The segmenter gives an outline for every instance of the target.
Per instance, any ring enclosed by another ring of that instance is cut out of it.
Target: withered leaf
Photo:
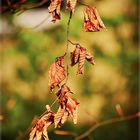
[[[45,124],[43,132],[43,136],[45,140],[49,140],[48,136],[47,127],[48,127],[47,124]]]
[[[69,87],[65,84],[61,86],[60,91],[59,89],[56,93],[56,97],[57,95],[60,99],[62,97],[68,92],[72,93]]]
[[[67,119],[69,115],[69,114],[66,110],[67,96],[64,95],[69,92],[71,93],[70,88],[65,84],[63,85],[62,85],[60,89],[56,94],[59,98],[59,108],[57,112],[54,117],[54,120],[55,128],[60,126],[65,123],[65,122]]]
[[[86,55],[86,60],[92,64],[94,65],[95,63],[93,55],[91,55],[91,54],[87,52]]]
[[[89,63],[90,63],[94,65],[95,64],[93,55],[91,55],[91,54],[87,52],[86,48],[82,47],[79,45],[78,44],[73,52],[71,52],[71,66],[73,66],[77,64],[78,64],[78,67],[77,74],[83,74],[84,70],[84,65],[86,59]]]
[[[77,1],[78,0],[67,0],[66,7],[66,9],[68,9],[72,10],[72,13],[74,13]]]
[[[78,65],[78,69],[77,73],[79,74],[83,74],[84,69],[84,65],[86,57],[86,48],[80,47],[80,52]]]
[[[59,106],[59,108],[57,112],[54,117],[54,121],[55,127],[56,128],[64,115],[65,109],[66,108],[61,108],[61,106]]]
[[[29,140],[33,140],[36,132],[36,127],[34,127],[33,129],[32,127],[32,131],[31,129]]]
[[[51,0],[50,6],[48,8],[49,12],[52,13],[52,21],[54,22],[58,19],[60,19],[60,8],[62,0]]]
[[[68,98],[66,106],[66,109],[72,118],[75,125],[76,123],[77,125],[77,117],[78,105],[79,103],[76,99],[69,97]]]
[[[75,99],[67,96],[65,95],[64,94],[63,98],[60,98],[61,102],[60,100],[60,105],[58,110],[56,114],[55,115],[54,119],[55,127],[58,127],[65,123],[69,115],[70,115],[73,120],[74,124],[78,123],[77,122],[77,114],[78,106],[79,102]]]
[[[66,76],[65,76],[64,61],[64,56],[60,56],[62,57],[58,57],[55,62],[55,63],[51,65],[49,72],[49,85],[51,89],[54,89],[57,85],[58,87],[60,83],[64,80]]]
[[[38,131],[37,129],[36,136],[36,140],[41,140],[42,136],[42,131]]]
[[[84,12],[84,30],[87,32],[93,32],[100,31],[100,29],[105,28],[105,26],[102,20],[101,19],[99,14],[96,8],[96,7],[91,8],[87,7]]]
[[[65,111],[63,116],[61,120],[61,122],[63,125],[66,121],[69,115],[68,111]]]
[[[78,63],[79,59],[80,51],[80,49],[77,45],[75,49],[72,53],[71,51],[71,66],[73,66]]]

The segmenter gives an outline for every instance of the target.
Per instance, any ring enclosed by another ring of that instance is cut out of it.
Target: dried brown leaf
[[[96,8],[96,7],[91,8],[87,7],[84,12],[84,30],[87,32],[101,31],[99,30],[106,27],[105,26],[102,20],[101,19],[99,14]]]
[[[64,124],[68,118],[69,114],[68,111],[65,111],[63,116],[61,120],[61,124]]]
[[[58,87],[60,83],[64,80],[66,76],[65,77],[64,62],[64,56],[60,56],[62,57],[58,57],[55,62],[55,63],[51,65],[49,72],[49,85],[51,89],[54,89],[57,85]]]
[[[65,84],[61,86],[60,90],[57,91],[56,94],[59,98],[63,97],[66,93],[71,92],[70,88]]]
[[[60,8],[62,0],[51,0],[50,6],[48,8],[49,12],[52,13],[52,21],[54,22],[58,19],[60,19]]]
[[[67,0],[66,7],[66,9],[68,9],[72,10],[72,13],[74,13],[77,1],[78,0]]]
[[[92,64],[94,65],[95,63],[93,55],[91,55],[91,54],[87,52],[86,55],[86,60]]]
[[[71,66],[73,66],[78,63],[79,59],[80,52],[80,48],[76,46],[75,50],[72,52],[71,53]]]
[[[72,118],[75,125],[77,122],[77,115],[78,105],[79,103],[76,99],[69,97],[68,98],[66,106],[66,109]]]
[[[80,47],[80,52],[78,65],[78,69],[77,73],[79,74],[83,74],[84,70],[84,65],[86,57],[86,48]]]
[[[36,127],[34,127],[33,129],[32,127],[32,131],[31,129],[29,140],[34,140],[34,138],[36,131]]]
[[[49,140],[47,129],[52,123],[53,122],[49,122],[47,123],[46,123],[43,129],[43,134],[44,140]]]
[[[78,62],[78,67],[77,74],[83,74],[84,70],[84,66],[85,60],[86,60],[92,64],[94,65],[95,64],[93,55],[91,55],[91,54],[87,52],[86,48],[82,47],[79,45],[78,44],[73,52],[71,52],[71,66],[73,66],[77,64]]]
[[[41,140],[42,136],[42,131],[37,131],[36,134],[36,140]]]
[[[56,94],[59,98],[59,105],[60,105],[58,110],[54,117],[54,120],[55,128],[60,126],[65,123],[65,122],[67,119],[69,115],[69,114],[66,110],[67,96],[65,95],[67,92],[71,92],[69,87],[65,84],[61,86],[61,88]]]
[[[61,108],[61,106],[60,106],[57,112],[54,117],[54,121],[55,127],[56,128],[64,115],[65,109],[66,108]]]

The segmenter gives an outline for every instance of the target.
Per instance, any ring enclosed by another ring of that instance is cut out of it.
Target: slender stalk
[[[39,27],[49,19],[50,15],[46,15],[48,16],[44,18],[40,23],[30,29],[35,29]]]
[[[90,128],[85,132],[77,137],[76,136],[76,140],[80,140],[85,138],[86,137],[87,137],[94,131],[98,128],[105,125],[110,124],[111,124],[123,121],[127,121],[135,118],[140,117],[140,112],[138,112],[138,113],[127,116],[120,117],[116,118],[114,118],[107,120],[104,121],[96,124]]]
[[[68,55],[69,43],[69,39],[70,27],[70,23],[72,16],[72,11],[70,11],[70,13],[67,25],[67,37],[66,41],[67,39],[66,50],[65,54],[66,60],[66,79],[65,83],[67,83],[68,79],[69,71],[68,59]]]
[[[46,3],[50,1],[48,0],[44,0],[40,1],[40,2],[35,4],[31,4],[26,7],[22,7],[20,8],[18,13],[16,14],[19,15],[26,11],[27,10],[28,10],[40,7]]]

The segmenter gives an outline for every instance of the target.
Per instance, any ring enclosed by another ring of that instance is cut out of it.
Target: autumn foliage
[[[61,56],[56,58],[55,62],[50,66],[49,73],[49,86],[51,91],[53,91],[58,86],[58,90],[54,93],[56,96],[58,100],[58,109],[56,113],[51,111],[51,109],[49,105],[48,104],[45,113],[37,121],[32,127],[29,140],[40,140],[43,138],[46,140],[50,139],[48,137],[47,131],[49,126],[53,124],[54,124],[55,128],[59,128],[67,121],[68,117],[72,118],[74,124],[77,124],[78,109],[79,103],[75,98],[69,96],[70,94],[74,95],[70,88],[67,84],[68,76],[68,66],[66,59],[66,55],[68,58],[68,52],[65,52],[65,54]],[[83,74],[84,72],[84,67],[85,61],[86,61],[93,65],[95,64],[94,56],[88,52],[86,48],[83,47],[79,44],[73,44],[75,48],[70,54],[71,66],[72,67],[76,65],[78,66],[77,70],[77,74]],[[86,7],[85,11],[84,12],[84,31],[89,32],[101,31],[100,30],[100,29],[105,28],[104,24],[101,19],[97,10],[95,7]],[[52,22],[54,22],[61,19],[60,7],[61,7],[62,0],[51,0],[51,2],[48,8],[48,9],[52,16]],[[74,14],[76,5],[77,4],[77,0],[67,0],[66,3],[66,9],[71,11],[71,15],[70,17]],[[69,20],[68,22],[70,23],[70,19]],[[67,40],[68,42],[68,37]]]
[[[105,26],[102,20],[101,19],[99,14],[96,8],[96,7],[91,8],[87,7],[84,12],[84,29],[87,33],[89,31],[90,32],[99,31],[103,28],[105,28]]]
[[[78,64],[78,67],[77,74],[83,74],[84,70],[84,66],[85,60],[86,60],[92,64],[94,65],[95,64],[93,55],[91,55],[91,54],[87,52],[86,48],[84,48],[78,45],[76,45],[76,47],[74,51],[72,52],[71,53],[71,66],[73,66],[77,64]]]
[[[64,61],[64,56],[60,56],[62,57],[58,57],[55,62],[55,63],[51,65],[49,72],[49,86],[52,90],[53,89],[57,86],[59,86],[60,83],[64,80],[66,76],[65,76]]]

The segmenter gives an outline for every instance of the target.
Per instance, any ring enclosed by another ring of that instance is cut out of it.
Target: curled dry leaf
[[[60,125],[64,124],[67,119],[68,115],[69,115],[65,108],[65,107],[67,100],[66,96],[65,95],[66,93],[71,92],[69,87],[65,84],[63,85],[62,85],[60,89],[56,94],[59,98],[59,103],[60,105],[58,110],[54,117],[54,120],[55,128],[60,126]]]
[[[55,127],[56,128],[60,122],[63,116],[64,116],[65,108],[61,108],[61,106],[59,106],[59,108],[57,112],[54,117],[54,121]]]
[[[91,54],[87,52],[86,48],[82,47],[78,47],[80,46],[78,44],[73,52],[71,52],[71,66],[73,66],[77,64],[78,62],[78,69],[77,74],[83,74],[84,70],[84,66],[85,60],[86,60],[92,64],[94,65],[95,64],[93,55],[91,55]]]
[[[51,65],[49,72],[49,85],[50,89],[54,89],[57,85],[58,87],[60,83],[64,80],[66,76],[65,76],[64,61],[64,56],[60,56],[62,57],[58,57],[55,62],[55,63]]]
[[[77,73],[79,74],[83,74],[84,69],[84,65],[86,56],[86,48],[80,47],[79,61],[78,64],[78,69]]]
[[[59,97],[59,108],[57,112],[54,116],[54,120],[55,128],[58,127],[59,127],[65,123],[69,115],[73,118],[73,121],[75,125],[77,122],[77,105],[79,104],[77,100],[69,97],[65,95],[67,94],[66,93],[70,92],[71,94],[71,91],[69,87],[65,84],[62,87],[61,85],[61,89],[55,94]]]
[[[69,97],[68,98],[66,106],[66,109],[72,118],[75,125],[76,123],[77,125],[77,117],[78,105],[79,103],[76,99]]]
[[[84,12],[84,30],[87,32],[101,31],[99,30],[106,27],[105,26],[102,20],[101,19],[99,14],[96,8],[96,7],[91,8],[87,7]]]
[[[49,140],[47,129],[48,128],[46,123],[44,127],[43,134],[44,140]]]
[[[52,22],[54,22],[58,19],[60,19],[60,8],[62,0],[51,0],[50,6],[48,8],[49,12],[52,13]]]
[[[66,9],[68,9],[72,10],[72,13],[74,13],[77,2],[77,0],[67,0],[66,7]]]
[[[55,115],[54,119],[55,127],[55,128],[60,126],[65,123],[69,115],[70,115],[73,120],[74,124],[77,124],[77,114],[79,101],[78,103],[77,100],[66,96],[64,97],[67,98],[67,103],[66,101],[65,106],[63,103],[63,109],[62,106],[59,106],[59,108],[56,114]]]
[[[70,92],[71,94],[71,91],[69,87],[65,84],[61,86],[60,90],[57,91],[56,94],[59,98],[63,97],[66,93]]]
[[[68,111],[65,111],[63,116],[62,117],[61,122],[63,125],[66,121],[69,115]]]
[[[92,64],[94,65],[95,63],[93,55],[91,55],[91,54],[87,52],[86,55],[86,60]]]
[[[32,127],[30,134],[30,136],[29,140],[36,140],[34,139],[38,140],[41,140],[43,136],[44,140],[49,140],[47,132],[48,127],[54,122],[54,113],[50,111],[51,112],[49,112],[41,117],[41,118],[37,120],[36,124]]]
[[[80,50],[80,46],[79,48],[77,44],[76,47],[74,51],[72,52],[71,53],[71,66],[73,66],[78,63],[79,59]]]

